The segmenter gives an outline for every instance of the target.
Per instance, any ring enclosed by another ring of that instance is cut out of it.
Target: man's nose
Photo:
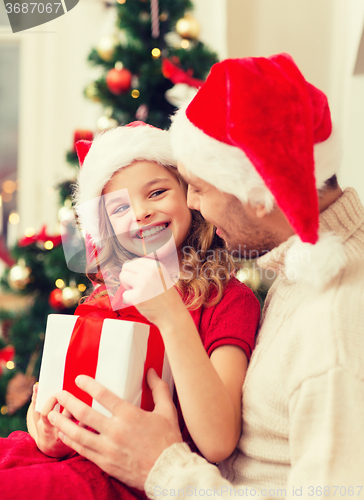
[[[191,191],[190,187],[188,187],[187,196],[187,206],[191,209],[196,210],[200,210],[200,207],[199,196]]]

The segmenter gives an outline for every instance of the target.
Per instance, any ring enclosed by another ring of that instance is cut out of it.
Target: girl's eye
[[[127,204],[119,206],[113,211],[113,215],[117,213],[121,213],[126,211],[129,207],[129,205]]]
[[[156,191],[155,191],[149,196],[152,197],[159,196],[161,194],[167,191],[165,190],[167,189],[161,189]]]

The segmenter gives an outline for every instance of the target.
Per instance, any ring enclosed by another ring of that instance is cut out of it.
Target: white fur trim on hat
[[[77,181],[74,199],[82,228],[91,236],[95,243],[99,237],[98,222],[98,215],[99,199],[106,184],[112,177],[114,173],[138,160],[152,161],[164,165],[177,166],[171,149],[169,132],[149,126],[140,126],[132,127],[122,126],[102,133],[95,138],[80,170]]]
[[[253,165],[244,152],[239,148],[219,141],[209,136],[199,129],[186,117],[186,106],[176,112],[172,119],[171,134],[171,141],[174,155],[184,166],[190,172],[224,192],[235,195],[241,202],[262,203],[270,211],[274,205],[274,197]],[[323,187],[325,181],[338,171],[340,163],[340,143],[334,130],[326,141],[314,145],[314,151],[316,184],[318,189]]]
[[[322,233],[317,243],[313,245],[309,243],[303,243],[298,237],[294,243],[287,252],[285,258],[285,274],[288,279],[293,281],[304,282],[318,289],[322,288],[332,280],[345,266],[347,262],[347,258],[341,238],[333,233]]]

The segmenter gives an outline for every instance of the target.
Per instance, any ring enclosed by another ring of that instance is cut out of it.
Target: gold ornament
[[[106,62],[108,62],[112,61],[114,54],[116,46],[119,45],[119,40],[117,36],[113,35],[109,36],[105,36],[100,39],[97,45],[96,50],[100,58],[102,59]]]
[[[12,290],[16,291],[23,290],[31,280],[30,276],[31,274],[31,268],[27,267],[25,263],[24,259],[19,259],[17,263],[11,268],[8,277],[8,283]]]
[[[140,21],[145,23],[149,21],[150,19],[150,14],[147,12],[141,12],[139,15],[139,17]]]
[[[78,302],[81,297],[81,293],[79,289],[73,284],[68,287],[65,287],[62,291],[62,302],[65,307],[68,308],[75,306]]]
[[[262,279],[261,270],[254,261],[250,261],[246,260],[248,261],[243,261],[243,267],[237,272],[236,276],[240,281],[244,283],[252,289],[257,290],[260,288]]]
[[[190,13],[186,13],[184,17],[178,20],[176,24],[176,30],[179,35],[183,38],[188,39],[197,39],[199,35],[200,31],[200,26],[197,20]]]
[[[97,88],[94,82],[93,82],[88,85],[87,86],[85,90],[85,96],[90,100],[94,102],[100,102],[100,97],[99,99]]]

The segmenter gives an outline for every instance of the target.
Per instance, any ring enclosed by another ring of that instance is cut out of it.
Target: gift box
[[[110,412],[73,383],[77,375],[85,374],[94,378],[121,398],[146,410],[152,410],[154,406],[150,390],[146,383],[145,377],[147,369],[153,367],[168,384],[172,395],[174,386],[170,367],[164,349],[163,341],[158,329],[153,325],[131,320],[120,319],[116,313],[97,310],[83,316],[54,314],[48,316],[37,398],[35,410],[40,411],[48,398],[63,389],[68,391],[106,416],[111,416]],[[79,306],[76,312],[81,309],[92,310],[85,306]]]

